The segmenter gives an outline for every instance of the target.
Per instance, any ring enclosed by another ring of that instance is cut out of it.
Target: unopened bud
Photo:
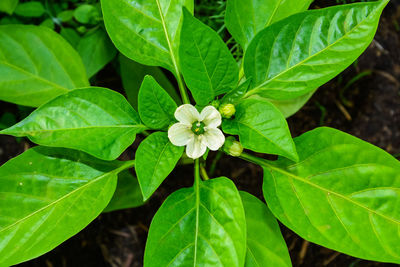
[[[220,106],[219,111],[220,112],[222,117],[228,119],[229,119],[235,114],[236,110],[234,105],[229,103],[228,104],[224,104]]]
[[[225,142],[224,145],[223,150],[227,153],[232,156],[237,157],[241,155],[243,151],[243,147],[234,137],[230,136],[231,137],[227,137]]]

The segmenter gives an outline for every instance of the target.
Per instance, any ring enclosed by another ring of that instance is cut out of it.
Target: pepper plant
[[[307,240],[352,256],[377,261],[400,263],[400,162],[379,148],[338,130],[325,127],[315,129],[293,139],[285,118],[298,111],[317,89],[345,69],[368,47],[374,36],[381,13],[389,0],[342,5],[316,10],[307,10],[313,0],[227,0],[225,26],[243,51],[243,57],[235,58],[218,34],[193,16],[194,0],[102,0],[101,4],[106,30],[114,45],[125,56],[119,61],[132,60],[147,66],[138,77],[127,69],[122,69],[121,74],[132,74],[137,85],[145,77],[138,91],[128,92],[129,102],[119,93],[110,89],[90,86],[85,67],[78,53],[58,33],[43,27],[20,25],[0,25],[0,100],[38,108],[22,121],[0,132],[4,134],[27,138],[39,145],[28,150],[0,167],[0,266],[8,266],[34,258],[52,249],[81,230],[103,212],[140,205],[150,197],[180,161],[191,162],[194,167],[193,187],[177,190],[166,199],[154,217],[149,231],[144,258],[144,266],[291,266],[290,258],[276,219]],[[228,177],[210,178],[204,165],[206,158],[217,150],[260,166],[264,169],[263,191],[265,203],[248,193],[239,190]],[[122,161],[116,160],[134,141],[137,134],[146,136],[137,149],[134,160]],[[161,67],[173,74],[181,97],[159,77],[153,66]],[[279,155],[277,160],[265,160],[261,154]],[[134,167],[137,179],[127,171]]]

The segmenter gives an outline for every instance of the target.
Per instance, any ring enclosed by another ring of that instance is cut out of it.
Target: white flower
[[[217,128],[222,122],[221,116],[217,109],[212,106],[207,106],[199,113],[193,105],[185,104],[177,108],[174,115],[178,122],[171,126],[168,131],[168,136],[171,143],[177,146],[186,146],[186,153],[188,157],[196,159],[202,156],[206,151],[207,147],[211,150],[216,151],[224,144],[225,138],[221,130]]]

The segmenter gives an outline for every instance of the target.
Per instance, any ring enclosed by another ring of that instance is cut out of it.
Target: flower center
[[[205,124],[202,122],[194,122],[192,125],[191,131],[192,130],[194,134],[199,135],[203,134],[206,131],[204,130]]]

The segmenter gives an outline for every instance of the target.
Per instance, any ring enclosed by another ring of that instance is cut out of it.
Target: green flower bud
[[[223,148],[223,151],[228,154],[232,156],[236,157],[240,156],[243,151],[243,147],[234,137],[230,136],[226,138]]]
[[[219,111],[220,112],[222,117],[228,119],[229,119],[235,114],[236,110],[234,105],[229,103],[228,104],[224,104],[220,106]]]
[[[218,100],[214,100],[211,102],[211,106],[213,106],[217,109],[218,109],[220,105],[220,101]]]

